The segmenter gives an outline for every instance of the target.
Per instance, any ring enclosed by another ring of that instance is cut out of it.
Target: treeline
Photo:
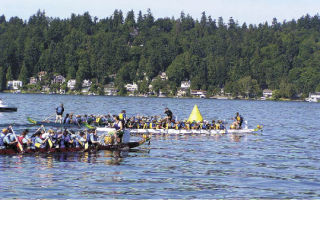
[[[1,91],[5,88],[7,80],[18,79],[27,84],[30,77],[41,71],[46,71],[51,74],[60,74],[70,79],[76,79],[80,88],[82,79],[93,79],[96,86],[101,87],[111,80],[107,77],[116,73],[115,84],[122,91],[124,84],[139,81],[140,92],[148,91],[147,86],[160,72],[166,72],[169,78],[166,82],[158,85],[174,95],[183,80],[191,80],[191,88],[205,90],[213,94],[224,88],[224,92],[228,92],[236,96],[240,95],[252,97],[260,95],[263,89],[273,89],[279,97],[293,98],[301,93],[305,96],[310,92],[320,91],[320,17],[306,15],[297,20],[279,23],[275,18],[271,24],[265,23],[257,25],[240,25],[231,17],[226,24],[221,17],[216,20],[202,12],[201,20],[196,20],[182,12],[180,18],[154,18],[150,10],[144,14],[140,11],[137,15],[131,10],[125,15],[119,10],[115,10],[112,16],[102,19],[93,17],[87,12],[82,15],[72,14],[69,19],[49,18],[40,10],[27,21],[14,17],[7,20],[4,15],[0,16],[0,75]]]

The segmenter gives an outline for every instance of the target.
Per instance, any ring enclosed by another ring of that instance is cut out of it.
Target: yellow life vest
[[[218,122],[215,126],[215,127],[218,131],[220,128],[220,124]]]
[[[41,146],[41,144],[39,143],[35,143],[35,147],[38,148],[42,147]]]
[[[99,123],[101,118],[99,116],[96,120],[96,123]]]
[[[146,122],[143,127],[143,129],[147,129],[148,128],[148,124]]]
[[[240,116],[237,116],[236,119],[238,121],[242,120],[241,119]]]
[[[112,137],[110,136],[105,136],[104,141],[106,145],[107,143],[107,145],[112,143]]]
[[[120,113],[119,115],[119,119],[122,120],[123,120],[123,113]]]

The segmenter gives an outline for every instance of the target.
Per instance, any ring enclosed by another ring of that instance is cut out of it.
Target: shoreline
[[[226,100],[235,100],[266,101],[272,101],[299,102],[308,102],[302,99],[287,99],[283,98],[277,99],[268,98],[263,100],[254,98],[242,98],[238,97],[236,98],[232,97],[218,96],[213,96],[204,98],[196,97],[189,97],[183,96],[185,97],[169,96],[158,96],[152,95],[148,96],[144,95],[114,95],[103,95],[88,93],[63,93],[65,94],[58,93],[38,92],[34,92],[26,91],[16,92],[16,90],[5,90],[1,92],[0,93],[15,94],[32,94],[53,95],[64,95],[85,96],[97,96],[118,97],[129,97],[150,98],[165,98],[186,99],[205,99]]]

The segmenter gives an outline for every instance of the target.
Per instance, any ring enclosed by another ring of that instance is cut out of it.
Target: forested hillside
[[[200,20],[196,20],[182,12],[179,19],[163,18],[155,19],[150,11],[136,14],[132,11],[125,14],[116,9],[113,15],[104,19],[98,19],[86,13],[82,15],[71,15],[69,19],[49,18],[40,10],[26,22],[17,17],[6,19],[5,15],[0,16],[0,77],[1,89],[5,89],[6,81],[17,78],[27,84],[30,77],[41,71],[46,71],[51,74],[61,74],[69,79],[76,78],[79,87],[83,79],[93,79],[98,88],[109,82],[108,75],[116,74],[115,85],[121,90],[125,84],[140,80],[139,85],[141,92],[147,91],[147,87],[151,80],[161,72],[166,72],[169,78],[165,84],[160,84],[160,88],[164,88],[174,94],[182,81],[191,79],[191,89],[201,89],[213,93],[222,89],[235,95],[259,96],[262,90],[268,88],[274,90],[279,96],[291,98],[301,93],[305,95],[313,91],[320,91],[320,17],[306,15],[297,20],[280,23],[275,19],[270,23],[262,23],[258,25],[239,25],[232,17],[225,22],[221,17],[216,19],[203,13]]]

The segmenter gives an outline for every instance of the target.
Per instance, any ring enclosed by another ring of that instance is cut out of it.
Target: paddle
[[[12,131],[13,135],[17,141],[17,143],[18,147],[21,152],[24,152],[23,146],[22,146],[17,137],[11,125],[10,128]]]
[[[27,117],[27,120],[32,124],[37,124],[37,121],[34,120],[29,117]]]
[[[54,115],[51,115],[42,121],[44,122],[48,120],[50,118],[56,115],[57,114],[52,114]]]
[[[84,123],[84,126],[89,129],[93,129],[96,128],[92,126],[87,123]]]

